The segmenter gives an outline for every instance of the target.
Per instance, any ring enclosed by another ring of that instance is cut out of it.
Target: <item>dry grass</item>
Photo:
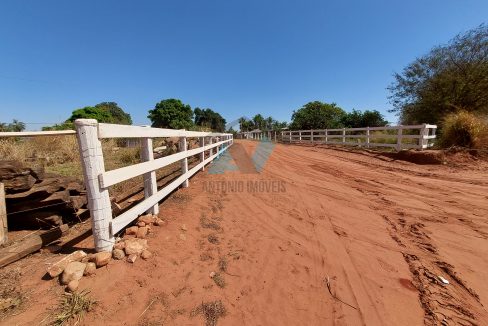
[[[0,273],[0,321],[11,315],[15,313],[24,306],[27,297],[25,292],[21,290],[20,283],[20,277],[21,273],[19,268],[15,269],[6,269]]]
[[[215,244],[219,244],[220,242],[218,238],[215,234],[209,234],[207,238],[210,243]]]
[[[96,302],[88,296],[89,292],[87,291],[81,291],[83,292],[65,293],[57,310],[57,312],[53,317],[52,325],[63,325],[71,321],[75,321],[77,323],[83,318],[84,314],[90,311],[92,307]]]
[[[205,326],[213,326],[217,325],[218,319],[226,315],[226,309],[221,300],[215,300],[217,301],[207,302],[203,303],[194,309],[192,311],[190,315],[192,317],[199,315],[203,315],[205,319]]]
[[[222,274],[218,273],[216,273],[212,278],[216,285],[220,287],[220,288],[224,288],[226,285],[225,279],[224,278]]]
[[[228,262],[226,257],[220,257],[219,259],[218,266],[219,270],[223,272],[227,272]]]
[[[461,111],[449,115],[443,120],[442,133],[440,140],[441,145],[445,147],[457,146],[482,149],[484,148],[488,148],[488,117],[479,116],[465,111]]]
[[[215,222],[210,220],[204,216],[203,215],[200,219],[200,224],[202,228],[204,228],[216,230],[220,230],[221,228],[219,224]]]

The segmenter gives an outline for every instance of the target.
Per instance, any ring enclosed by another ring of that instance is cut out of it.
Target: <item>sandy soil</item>
[[[192,311],[203,302],[221,300],[228,313],[218,321],[218,325],[411,325],[464,324],[488,325],[488,168],[481,162],[468,166],[420,165],[394,160],[372,153],[343,151],[327,148],[277,145],[261,173],[257,174],[250,159],[258,143],[249,141],[237,141],[231,149],[234,162],[242,170],[220,174],[200,173],[190,180],[190,188],[180,190],[162,204],[160,216],[168,221],[167,226],[157,228],[147,241],[155,257],[147,261],[139,260],[132,264],[113,260],[108,266],[98,270],[95,276],[82,278],[80,286],[89,290],[99,304],[82,320],[85,325],[204,325],[203,315],[192,316]],[[54,259],[49,253],[39,253],[7,267],[8,271],[21,271],[19,281],[27,296],[22,310],[2,321],[6,325],[28,325],[45,321],[64,291],[55,280],[42,280],[45,271],[44,264]],[[208,275],[217,271],[226,282],[222,289]],[[78,244],[76,248],[91,248],[91,237]],[[226,260],[227,271],[219,271],[219,262]],[[448,280],[450,285],[440,283],[439,274]]]

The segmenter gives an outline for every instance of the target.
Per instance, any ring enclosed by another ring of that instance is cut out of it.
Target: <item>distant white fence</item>
[[[310,143],[340,145],[351,145],[360,146],[368,148],[373,147],[390,147],[398,150],[407,149],[425,149],[433,146],[433,141],[436,137],[436,125],[423,124],[421,125],[394,126],[378,127],[354,128],[311,130],[282,131],[282,141],[290,143]]]
[[[76,134],[78,141],[87,195],[88,207],[90,211],[96,251],[111,251],[115,240],[114,235],[142,214],[147,213],[158,214],[159,210],[158,203],[179,186],[189,187],[188,179],[225,151],[233,142],[233,134],[202,132],[122,125],[99,123],[93,119],[77,119],[75,123],[76,131],[69,130],[65,131],[9,132],[0,132],[0,137],[26,137],[68,135]],[[129,138],[141,140],[141,163],[109,171],[105,171],[101,140],[109,138]],[[145,199],[120,215],[113,218],[108,188],[116,184],[143,174]],[[179,138],[179,152],[174,154],[155,159],[153,153],[153,138],[168,138],[175,137]],[[181,160],[181,175],[170,183],[158,191],[157,189],[156,170]],[[199,163],[188,170],[188,157],[199,155]],[[188,149],[188,138],[199,138],[199,147],[192,149]],[[209,157],[204,157],[207,151]]]

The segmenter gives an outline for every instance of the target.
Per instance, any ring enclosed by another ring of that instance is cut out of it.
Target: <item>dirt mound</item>
[[[440,150],[427,150],[423,151],[407,150],[403,150],[396,153],[388,153],[388,156],[394,159],[399,160],[407,161],[413,163],[422,165],[433,164],[443,164],[446,159],[444,151]]]

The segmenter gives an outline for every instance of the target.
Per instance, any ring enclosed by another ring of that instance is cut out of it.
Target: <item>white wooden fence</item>
[[[90,211],[96,251],[111,251],[115,240],[114,235],[142,214],[147,213],[158,214],[159,208],[158,203],[179,186],[189,187],[188,179],[225,151],[233,142],[232,134],[201,132],[100,123],[92,119],[80,119],[75,121],[76,131],[69,130],[63,131],[11,132],[0,132],[0,137],[26,137],[68,135],[76,134],[78,141],[87,195],[88,207]],[[137,138],[141,140],[141,163],[109,171],[105,171],[101,140],[109,138]],[[143,174],[145,199],[120,215],[113,218],[109,193],[109,187],[121,182]],[[174,154],[154,159],[152,138],[166,138],[175,137],[179,138],[179,152]],[[181,175],[170,183],[158,191],[157,189],[156,170],[181,160]],[[192,149],[188,149],[187,138],[199,138],[199,147]],[[188,170],[188,157],[199,155],[199,163]],[[209,157],[205,157],[207,151]]]
[[[423,124],[421,125],[394,126],[378,127],[354,128],[311,130],[282,131],[282,141],[290,143],[314,143],[363,146],[367,148],[374,147],[392,147],[398,150],[415,148],[420,149],[425,149],[433,146],[433,141],[429,141],[436,138],[435,134],[437,127],[436,125]]]
[[[232,134],[201,132],[110,124],[100,123],[91,119],[78,119],[75,124],[82,162],[89,208],[91,213],[93,234],[97,251],[111,251],[114,243],[114,235],[144,212],[158,214],[158,203],[179,186],[188,187],[188,179],[228,148],[233,142]],[[133,165],[109,171],[105,171],[101,144],[100,140],[107,138],[140,138],[142,146],[141,157],[143,162]],[[143,174],[145,200],[113,219],[108,187]],[[152,138],[161,138],[163,137],[178,137],[180,144],[178,153],[156,159],[153,158]],[[181,160],[181,175],[169,184],[158,191],[156,181],[156,170]],[[200,154],[200,163],[188,170],[188,157]],[[189,150],[187,146],[187,138],[199,138],[199,147]],[[209,156],[205,158],[205,151],[209,151]]]

